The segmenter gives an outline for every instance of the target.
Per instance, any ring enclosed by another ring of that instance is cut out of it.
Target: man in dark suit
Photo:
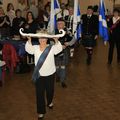
[[[98,37],[98,16],[93,14],[93,8],[92,6],[88,6],[87,10],[87,14],[82,15],[81,19],[82,23],[82,42],[86,50],[88,58],[87,56],[87,63],[88,65],[91,64],[91,60],[93,51],[93,48],[96,44],[96,40]]]
[[[110,28],[110,32],[109,45],[108,61],[108,64],[111,64],[112,63],[113,55],[114,46],[116,46],[117,50],[117,61],[120,65],[120,11],[118,9],[114,9],[113,13],[113,17],[109,19],[108,20],[108,27]]]

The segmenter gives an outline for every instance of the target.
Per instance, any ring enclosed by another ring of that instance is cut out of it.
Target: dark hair
[[[93,7],[93,11],[96,12],[98,11],[98,5],[96,5]]]
[[[115,12],[116,12],[120,13],[120,10],[116,8],[112,11]]]
[[[31,14],[32,16],[33,21],[34,20],[34,16],[32,12],[30,11],[28,11],[26,17],[27,22],[28,20],[28,14]]]
[[[50,9],[50,5],[46,4],[44,7],[45,12],[49,6],[49,10]]]
[[[23,12],[19,9],[16,9],[15,14],[16,16],[18,12]]]
[[[11,9],[9,8],[11,4],[13,8],[14,11],[14,7],[12,3],[8,3],[7,8],[7,12]]]
[[[57,22],[61,21],[65,22],[63,18],[59,18],[58,17]]]
[[[89,5],[87,9],[89,9],[93,10],[93,6],[90,5],[90,7]]]

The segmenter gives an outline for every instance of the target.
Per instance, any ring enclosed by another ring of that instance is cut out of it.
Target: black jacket
[[[119,21],[115,28],[114,29],[113,28],[111,33],[110,31],[110,40],[119,41],[120,43],[120,19]],[[113,24],[113,18],[111,18],[108,23],[109,30],[110,29],[112,29],[111,28]]]
[[[89,34],[94,35],[92,36],[98,35],[98,16],[97,15],[93,15],[89,18],[88,19],[87,14],[84,14],[84,16],[83,14],[81,18],[82,22],[82,34]]]

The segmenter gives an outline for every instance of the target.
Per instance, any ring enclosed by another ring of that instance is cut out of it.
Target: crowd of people
[[[37,105],[38,119],[42,119],[43,118],[45,113],[46,113],[45,102],[45,93],[44,93],[46,90],[47,101],[47,105],[50,109],[53,108],[54,85],[54,80],[56,77],[56,80],[60,80],[62,88],[66,88],[67,86],[65,82],[66,78],[66,69],[69,62],[69,58],[74,56],[74,45],[76,41],[74,37],[73,30],[73,24],[74,8],[70,6],[69,7],[62,3],[61,6],[61,11],[56,14],[57,18],[57,29],[55,29],[55,34],[59,34],[59,29],[64,29],[66,32],[65,36],[57,39],[53,38],[54,45],[47,45],[47,43],[50,43],[49,39],[45,38],[40,38],[39,41],[40,45],[32,45],[31,39],[32,39],[33,42],[36,38],[30,38],[31,37],[25,38],[22,37],[22,39],[29,39],[26,43],[25,48],[28,53],[35,56],[35,72],[33,76],[33,80],[35,78],[36,82],[35,82],[37,101]],[[48,2],[44,7],[39,3],[40,4],[36,7],[34,2],[32,2],[30,7],[27,7],[23,5],[19,5],[20,8],[14,10],[14,7],[12,3],[9,3],[7,7],[7,11],[6,15],[2,7],[0,7],[0,33],[2,37],[11,36],[15,38],[21,38],[19,31],[21,27],[26,31],[23,32],[30,33],[36,33],[37,31],[42,29],[47,30],[48,26],[48,22],[50,18],[50,3]],[[98,39],[99,21],[98,16],[94,12],[93,6],[88,6],[87,11],[87,13],[82,15],[81,18],[82,31],[81,42],[80,42],[84,47],[86,51],[87,55],[86,63],[89,65],[91,64],[93,49],[96,45],[96,40]],[[117,61],[120,65],[120,12],[118,9],[114,9],[112,17],[107,19],[109,30],[109,45],[108,62],[109,66],[112,63],[114,46],[116,45],[117,49]],[[47,58],[45,58],[45,62],[43,62],[41,67],[36,67],[37,66],[41,66],[37,63],[39,63],[39,56],[44,58],[45,54],[41,54],[46,50],[47,51],[48,49],[48,54],[46,54]],[[55,61],[54,58],[54,54],[55,56]]]

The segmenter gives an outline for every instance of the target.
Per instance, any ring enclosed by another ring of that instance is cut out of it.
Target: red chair
[[[14,46],[8,43],[7,43],[3,45],[2,53],[3,57],[3,61],[5,61],[6,65],[6,66],[9,70],[11,77],[14,71],[14,69],[19,61],[15,48],[13,47]]]

